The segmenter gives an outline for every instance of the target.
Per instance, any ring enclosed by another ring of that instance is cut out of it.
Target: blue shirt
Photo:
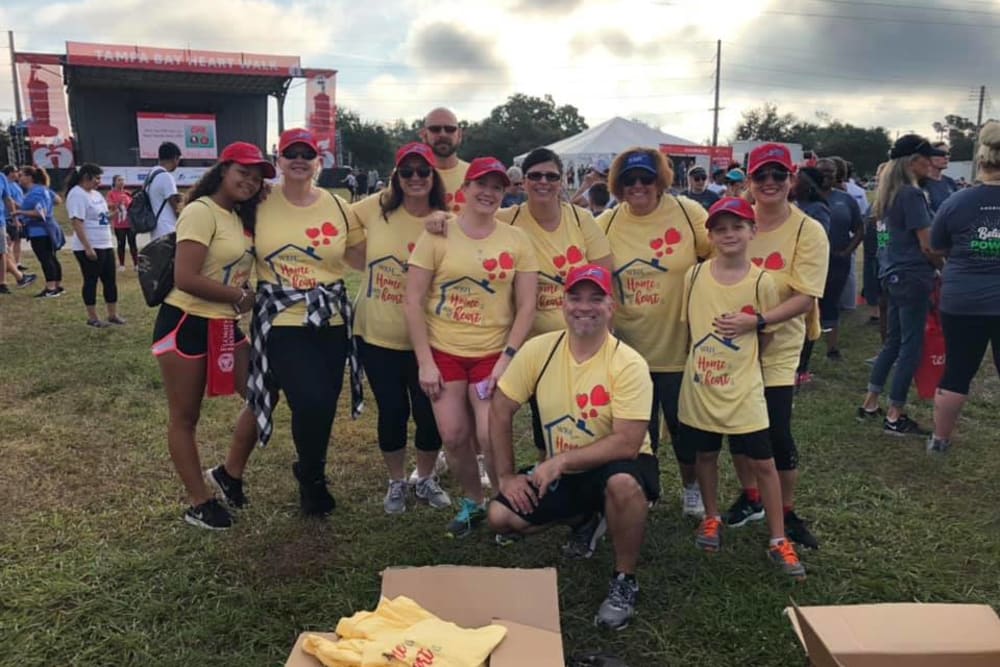
[[[22,217],[21,219],[24,224],[27,237],[32,238],[49,236],[46,221],[53,218],[53,202],[50,192],[44,185],[35,184],[24,197],[20,208],[24,210],[35,210],[40,207],[45,215],[45,219],[33,217]]]
[[[721,198],[713,191],[706,189],[699,193],[695,193],[689,190],[684,190],[681,195],[698,202],[707,210]]]
[[[829,236],[831,253],[844,250],[850,245],[852,238],[851,230],[861,230],[863,223],[860,209],[857,202],[852,196],[841,190],[832,189],[827,196],[827,202],[830,212],[830,219]]]
[[[913,185],[902,185],[883,219],[879,222],[880,230],[888,235],[883,249],[880,241],[880,278],[902,273],[933,274],[934,268],[923,253],[916,232],[931,226],[930,213],[926,196],[923,190]]]
[[[3,178],[4,182],[5,192],[4,196],[10,196],[13,200],[15,204],[15,209],[22,208],[24,193],[19,184],[11,181],[5,176]],[[11,212],[7,212],[6,218],[9,223],[13,218]]]
[[[948,251],[948,257],[942,276],[941,311],[957,315],[1000,315],[1000,186],[981,185],[954,193],[944,202],[934,218],[931,234],[931,244],[934,249]]]
[[[932,213],[938,211],[945,200],[958,190],[957,184],[954,180],[947,176],[942,175],[939,180],[928,178],[923,181],[922,187],[929,197],[930,207]]]
[[[796,206],[801,209],[804,213],[818,222],[822,225],[825,231],[829,234],[831,219],[831,212],[826,202],[818,201],[800,201],[796,202]]]

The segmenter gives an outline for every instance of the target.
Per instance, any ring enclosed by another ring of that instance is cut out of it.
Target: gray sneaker
[[[939,438],[933,435],[931,435],[928,440],[926,450],[928,455],[941,455],[947,453],[950,448],[951,444],[949,440]]]
[[[592,557],[600,540],[605,534],[607,530],[607,523],[603,513],[595,513],[591,518],[572,530],[568,542],[562,546],[563,556],[570,559],[588,559]]]
[[[384,509],[387,514],[400,514],[406,511],[406,482],[403,480],[389,480],[388,489],[383,503]]]
[[[596,626],[616,630],[626,629],[635,612],[639,589],[637,583],[628,581],[622,573],[611,580],[611,582],[608,595],[599,608],[594,621]]]
[[[432,475],[422,480],[418,480],[415,487],[415,494],[418,499],[427,502],[429,506],[435,509],[442,509],[450,507],[452,503],[450,496],[443,489],[440,485],[436,476]]]

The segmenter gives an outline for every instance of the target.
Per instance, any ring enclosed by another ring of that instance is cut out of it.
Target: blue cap
[[[742,170],[735,168],[726,173],[726,180],[737,183],[745,181],[745,175]]]
[[[639,169],[647,171],[655,175],[659,173],[653,158],[646,153],[641,152],[639,153],[634,153],[628,156],[622,165],[620,174],[632,169]]]

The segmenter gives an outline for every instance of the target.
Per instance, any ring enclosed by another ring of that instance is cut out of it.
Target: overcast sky
[[[638,118],[697,143],[711,137],[716,38],[723,40],[720,142],[731,135],[743,110],[769,101],[805,119],[816,120],[816,111],[859,126],[883,125],[893,132],[913,130],[930,135],[932,122],[951,112],[975,118],[979,85],[986,85],[997,100],[985,115],[1000,116],[1000,0],[617,0],[495,0],[491,3],[451,0],[292,1],[288,0],[77,0],[70,2],[7,0],[0,9],[0,29],[14,29],[18,50],[63,52],[67,40],[300,55],[305,66],[338,69],[337,102],[372,120],[415,119],[436,105],[451,106],[463,120],[478,120],[513,93],[551,94],[559,104],[574,104],[592,126],[615,115]],[[0,120],[14,116],[7,54],[0,59]],[[303,86],[292,91],[285,111],[288,124],[304,123]],[[272,111],[270,133],[277,128]]]

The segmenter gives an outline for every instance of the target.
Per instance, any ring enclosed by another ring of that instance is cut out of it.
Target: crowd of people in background
[[[183,199],[172,176],[182,157],[178,146],[165,142],[142,187],[157,218],[151,239],[176,234],[174,288],[159,306],[152,343],[168,399],[167,450],[190,499],[183,520],[201,528],[225,530],[248,501],[243,481],[253,450],[273,436],[272,414],[281,395],[289,405],[300,506],[305,515],[325,517],[337,507],[326,474],[332,429],[347,368],[353,417],[363,409],[362,379],[367,375],[378,414],[377,442],[388,476],[383,511],[404,514],[410,495],[442,512],[458,506],[444,533],[459,540],[488,525],[503,546],[556,523],[571,526],[564,554],[589,559],[606,532],[614,550],[614,573],[596,622],[617,629],[630,623],[638,599],[636,571],[649,508],[662,499],[660,446],[667,436],[676,462],[681,514],[698,520],[693,544],[706,552],[721,549],[723,531],[766,520],[768,559],[795,580],[807,576],[796,546],[816,550],[821,542],[796,510],[800,458],[792,428],[794,393],[812,380],[810,363],[816,341],[825,336],[827,361],[844,361],[839,331],[842,312],[857,304],[854,257],[863,243],[863,298],[884,339],[856,417],[894,436],[926,436],[929,454],[948,451],[957,419],[989,342],[1000,373],[1000,122],[983,126],[976,158],[980,180],[970,188],[947,177],[948,147],[916,135],[899,136],[879,173],[872,205],[848,161],[832,155],[796,164],[784,144],[759,144],[742,163],[675,172],[670,160],[656,148],[634,147],[590,165],[566,165],[554,151],[540,147],[509,168],[493,157],[459,158],[463,130],[450,109],[428,112],[417,140],[400,147],[385,183],[375,170],[350,169],[342,180],[347,199],[316,186],[321,163],[315,138],[304,128],[282,132],[273,165],[255,145],[231,143]],[[139,248],[128,218],[133,197],[118,174],[104,196],[101,167],[84,163],[68,177],[65,199],[88,325],[100,328],[127,323],[118,310],[117,273],[137,268]],[[26,269],[20,244],[26,239],[44,276],[44,299],[64,294],[59,250],[66,241],[52,211],[60,200],[43,169],[6,167],[0,183],[5,212],[0,293],[9,293],[6,275],[25,288],[38,279]],[[906,409],[930,311],[940,313],[947,363],[935,397],[933,431],[919,426]],[[204,470],[195,443],[203,395],[243,396],[226,459]],[[529,406],[537,461],[515,461],[512,419],[523,403]],[[725,435],[740,488],[728,510],[720,510],[718,456]],[[406,449],[411,418],[414,425],[415,470],[407,479]],[[362,273],[360,294],[348,295],[344,278],[351,269]],[[462,495],[453,501],[438,479],[448,470]],[[100,284],[106,313],[96,310]],[[249,337],[238,325],[250,316]]]

